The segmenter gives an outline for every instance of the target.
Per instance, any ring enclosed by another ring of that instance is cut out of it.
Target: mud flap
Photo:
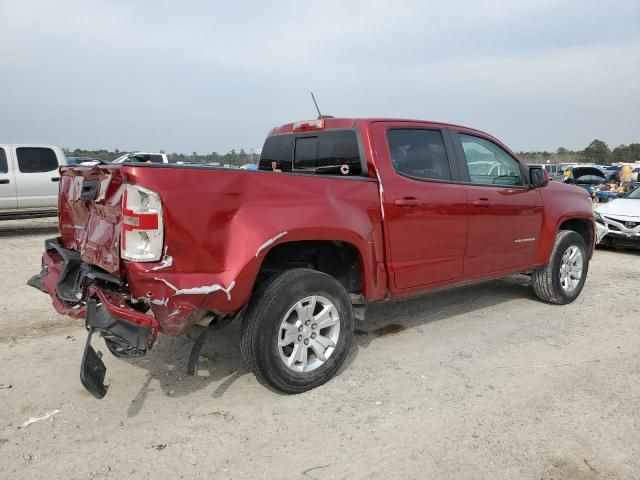
[[[91,345],[91,339],[94,332],[94,327],[88,324],[88,333],[81,364],[80,375],[81,383],[92,395],[98,399],[103,398],[107,392],[107,387],[104,383],[104,379],[106,374],[106,368],[101,358],[102,356],[101,352],[96,352]],[[96,300],[88,302],[87,308],[87,318],[91,318],[90,315],[95,316],[96,310]]]

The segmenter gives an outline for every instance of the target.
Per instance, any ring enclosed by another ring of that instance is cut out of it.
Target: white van
[[[38,144],[10,144],[0,143],[0,219],[14,218],[28,216],[40,216],[55,215],[57,211],[59,172],[58,168],[62,165],[66,165],[66,158],[62,150],[58,146]]]

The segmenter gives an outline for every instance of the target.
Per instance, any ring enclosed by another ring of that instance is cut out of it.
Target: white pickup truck
[[[0,143],[0,220],[5,219],[27,217],[43,217],[57,214],[57,207],[59,174],[58,170],[61,165],[66,165],[66,157],[60,148],[52,145],[34,144],[6,144]]]

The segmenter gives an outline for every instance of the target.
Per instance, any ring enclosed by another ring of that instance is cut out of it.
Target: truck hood
[[[603,204],[597,207],[596,211],[601,214],[632,218],[640,218],[640,199],[632,199],[623,198],[612,200],[611,202]]]
[[[100,267],[110,273],[121,276],[120,256],[119,252],[122,215],[121,204],[123,182],[120,166],[108,165],[95,165],[93,166],[76,166],[62,167],[60,171],[61,175],[59,195],[59,216],[60,242],[63,247],[80,252],[82,261]]]

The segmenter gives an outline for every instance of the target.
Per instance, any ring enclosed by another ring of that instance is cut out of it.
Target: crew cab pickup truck
[[[31,144],[0,144],[0,220],[13,218],[30,217],[55,216],[57,212],[58,196],[59,167],[67,164],[66,158],[60,148],[51,145]]]
[[[544,301],[556,304],[572,303],[583,287],[594,246],[595,219],[588,194],[579,187],[549,181],[541,167],[526,168],[498,139],[474,129],[425,121],[380,119],[323,118],[275,127],[266,139],[257,171],[233,170],[204,166],[130,163],[61,167],[59,218],[60,236],[46,241],[41,271],[28,282],[49,295],[57,312],[84,319],[88,334],[81,369],[81,381],[99,399],[105,394],[105,365],[90,343],[93,332],[101,333],[110,352],[119,357],[143,356],[152,347],[159,333],[179,336],[198,323],[214,330],[236,319],[241,322],[241,352],[246,363],[259,380],[282,392],[297,393],[319,386],[332,377],[345,359],[353,336],[354,311],[360,315],[369,302],[398,301],[437,289],[493,279],[520,272],[530,274],[534,293]],[[497,167],[470,171],[469,164],[492,162]]]

